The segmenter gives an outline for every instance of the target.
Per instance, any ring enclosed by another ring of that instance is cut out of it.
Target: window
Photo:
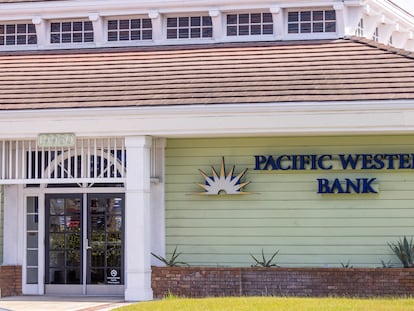
[[[273,21],[271,13],[244,13],[240,14],[227,14],[227,36],[238,36],[261,35],[273,35]]]
[[[147,18],[142,19],[138,18],[136,19],[108,20],[108,34],[108,41],[123,41],[146,40],[152,40],[152,24],[151,19]]]
[[[303,11],[288,12],[288,34],[314,33],[323,33],[336,32],[336,14],[334,10],[309,10]]]
[[[51,33],[50,42],[53,44],[58,43],[80,43],[93,42],[94,38],[92,22],[90,21],[67,21],[63,22],[51,22],[50,33]]]
[[[355,35],[359,37],[363,37],[364,35],[364,22],[362,18],[361,18],[357,26],[357,28],[355,32]]]
[[[0,45],[26,45],[37,44],[37,39],[35,25],[33,24],[0,24]]]
[[[167,17],[167,39],[190,39],[212,38],[213,34],[212,20],[210,16],[194,16],[190,17]]]
[[[372,37],[373,41],[378,42],[379,40],[379,29],[380,28],[376,27]]]
[[[39,220],[38,197],[27,197],[26,204],[27,202],[26,211],[26,284],[38,284],[38,233],[39,228],[38,224]]]
[[[392,35],[391,35],[388,40],[388,45],[392,45],[393,43],[393,39]]]

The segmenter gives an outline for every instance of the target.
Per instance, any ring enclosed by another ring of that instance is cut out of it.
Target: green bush
[[[176,246],[173,252],[173,253],[169,259],[153,253],[151,251],[151,255],[158,259],[158,260],[162,262],[167,266],[171,267],[183,265],[190,266],[185,262],[183,262],[177,261],[177,258],[183,253],[177,253],[177,246]]]
[[[409,242],[406,237],[405,235],[404,238],[399,240],[397,243],[388,243],[389,247],[391,248],[394,253],[399,259],[405,268],[409,268],[414,266],[414,247],[413,238],[411,238]]]
[[[278,250],[273,254],[269,260],[266,259],[264,254],[263,247],[262,249],[262,259],[260,260],[251,254],[250,254],[253,259],[254,259],[255,263],[252,267],[258,267],[256,266],[265,267],[277,267],[279,266],[275,263],[272,263],[273,260],[278,253],[280,251]]]

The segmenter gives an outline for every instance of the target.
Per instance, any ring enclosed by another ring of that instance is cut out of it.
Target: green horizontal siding
[[[166,215],[167,257],[177,245],[181,253],[180,259],[192,265],[244,266],[253,264],[250,254],[259,255],[262,248],[269,257],[274,251],[279,250],[278,263],[284,266],[338,266],[349,261],[353,266],[380,266],[383,259],[386,263],[390,259],[397,265],[398,261],[392,254],[386,243],[396,241],[404,235],[414,236],[414,170],[345,171],[336,169],[331,171],[254,171],[254,155],[308,154],[405,153],[414,153],[414,136],[376,136],[350,137],[282,137],[199,139],[168,139],[166,154]],[[219,172],[222,155],[225,159],[227,172],[235,164],[237,173],[249,168],[244,180],[252,182],[244,189],[252,194],[211,196],[199,195],[202,190],[196,183],[204,183],[198,168],[211,175],[211,165]],[[317,194],[317,178],[377,178],[379,194],[345,194],[339,195]]]

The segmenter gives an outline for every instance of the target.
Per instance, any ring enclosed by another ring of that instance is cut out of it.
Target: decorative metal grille
[[[76,144],[72,147],[38,147],[36,140],[23,141],[15,140],[6,140],[0,141],[0,184],[29,183],[62,183],[85,182],[123,182],[125,177],[126,159],[125,143],[123,138],[99,138],[89,139],[77,139]]]

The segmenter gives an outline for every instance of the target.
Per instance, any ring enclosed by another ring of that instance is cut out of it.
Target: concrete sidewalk
[[[67,297],[59,296],[18,296],[14,297],[0,298],[0,311],[76,311],[106,311],[115,309],[119,307],[128,305],[131,303],[126,302],[120,297],[99,297],[81,296],[83,297],[75,296],[65,296]]]

